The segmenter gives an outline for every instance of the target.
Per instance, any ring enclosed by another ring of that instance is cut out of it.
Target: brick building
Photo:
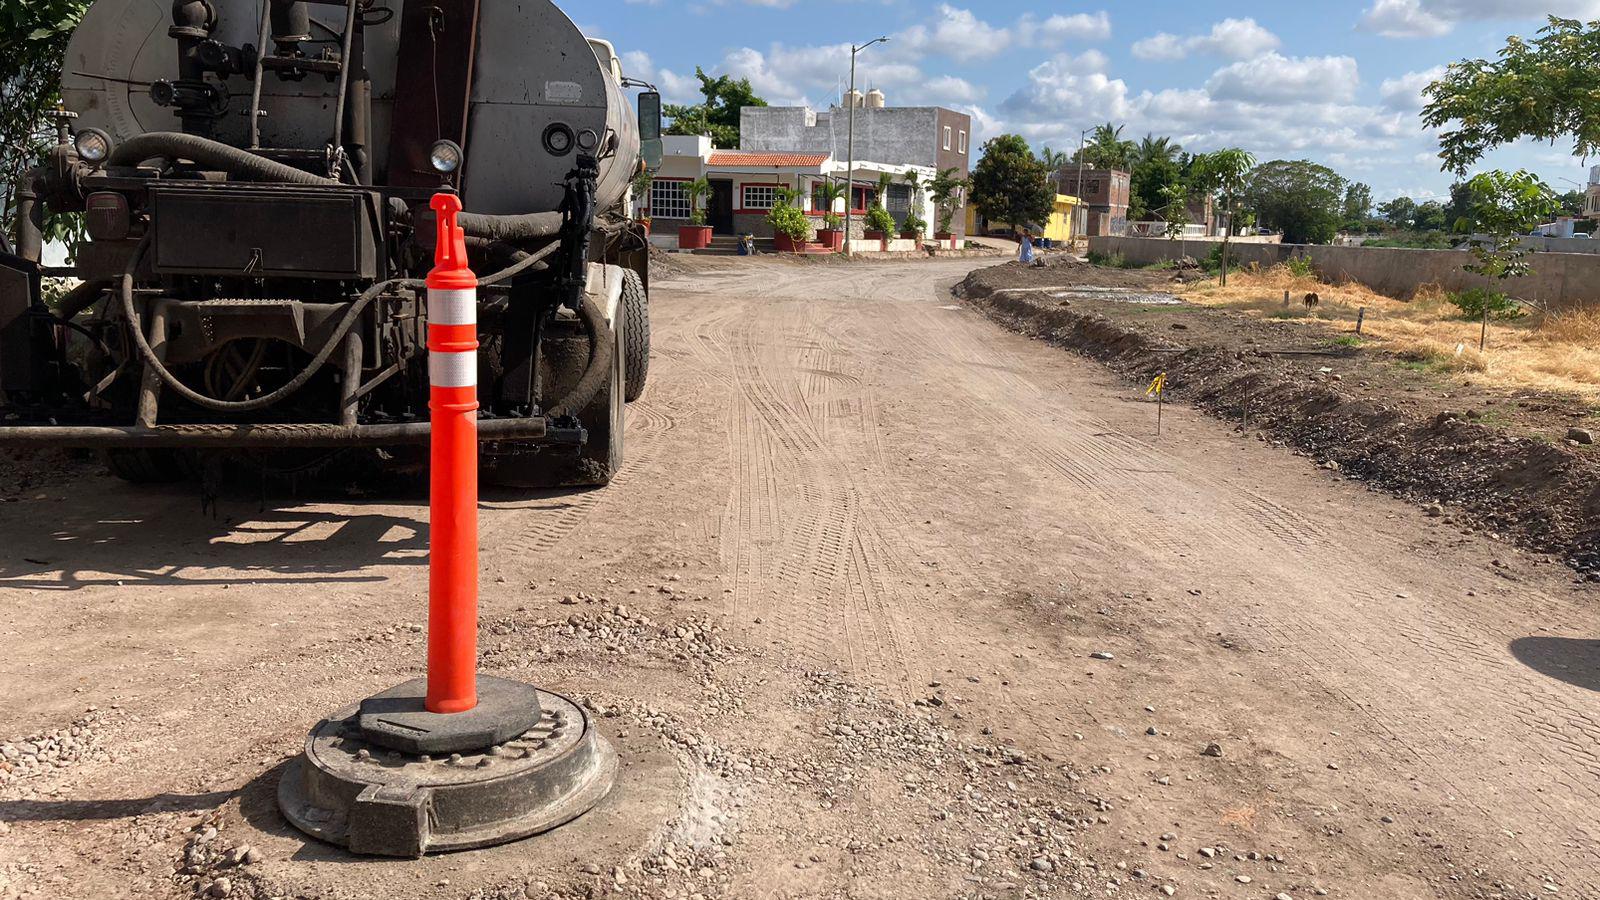
[[[1083,234],[1090,236],[1104,236],[1123,235],[1127,231],[1131,184],[1130,173],[1118,170],[1082,168],[1076,165],[1067,165],[1057,171],[1059,191],[1081,197],[1087,217]]]

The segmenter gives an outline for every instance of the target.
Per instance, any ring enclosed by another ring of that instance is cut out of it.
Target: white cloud
[[[1451,23],[1440,17],[1423,9],[1420,0],[1375,0],[1374,4],[1363,15],[1358,24],[1358,28],[1388,37],[1433,37],[1448,33],[1453,27]]]
[[[1069,41],[1095,41],[1109,39],[1112,30],[1110,16],[1105,10],[1094,13],[1054,14],[1040,22],[1032,13],[1025,14],[1013,29],[1018,42],[1028,46],[1056,47]]]
[[[1215,99],[1276,103],[1293,102],[1347,102],[1353,99],[1359,80],[1356,59],[1346,56],[1288,58],[1272,51],[1257,58],[1234,63],[1216,71],[1206,83],[1206,90]]]
[[[1427,70],[1407,73],[1397,78],[1387,79],[1382,82],[1379,89],[1379,95],[1385,107],[1398,111],[1415,113],[1419,111],[1427,104],[1422,92],[1428,85],[1445,75],[1445,66],[1436,66]]]
[[[1135,42],[1130,51],[1138,58],[1149,60],[1179,60],[1191,55],[1210,55],[1233,59],[1248,59],[1278,48],[1282,42],[1278,37],[1251,18],[1229,18],[1214,24],[1208,33],[1183,37],[1164,32]]]
[[[992,26],[980,19],[969,10],[941,4],[935,22],[930,26],[918,25],[907,30],[895,39],[913,51],[937,53],[963,62],[992,57],[1005,50],[1012,42],[1011,32],[1006,28]]]
[[[1358,22],[1358,28],[1390,37],[1405,38],[1436,37],[1449,33],[1461,21],[1489,19],[1538,19],[1547,14],[1585,19],[1600,18],[1600,0],[1546,0],[1542,4],[1531,5],[1523,0],[1373,0]]]
[[[694,103],[702,100],[699,82],[692,74],[682,75],[656,67],[648,53],[638,50],[624,51],[620,58],[625,75],[654,84],[661,93],[666,103]]]

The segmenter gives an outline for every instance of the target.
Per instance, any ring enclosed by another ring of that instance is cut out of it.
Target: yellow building
[[[1053,242],[1068,243],[1073,239],[1073,226],[1076,210],[1081,201],[1075,196],[1057,194],[1051,215],[1041,235]],[[1017,230],[1008,223],[985,220],[979,215],[975,204],[969,204],[967,210],[967,234],[975,235],[1013,236]],[[1038,228],[1037,222],[1029,227]]]

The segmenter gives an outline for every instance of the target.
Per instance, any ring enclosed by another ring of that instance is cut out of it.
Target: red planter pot
[[[836,251],[841,250],[843,246],[844,232],[840,229],[819,229],[817,233],[818,241],[830,249]]]
[[[647,220],[637,220],[642,229],[644,234],[648,237],[651,232],[651,223]]]
[[[906,240],[921,241],[923,235],[919,232],[911,231],[904,231],[899,234],[900,239]]]
[[[712,238],[712,228],[708,226],[691,226],[679,226],[679,248],[689,250],[704,249],[709,246]]]
[[[955,236],[953,233],[943,232],[937,232],[934,239],[941,244],[946,245],[953,249],[956,247]]]
[[[803,240],[797,240],[782,234],[776,234],[774,237],[774,246],[777,252],[785,252],[798,253],[804,251],[806,242]]]
[[[886,249],[887,239],[887,235],[885,232],[868,230],[863,232],[863,239],[869,241],[877,241],[880,245],[880,250]]]

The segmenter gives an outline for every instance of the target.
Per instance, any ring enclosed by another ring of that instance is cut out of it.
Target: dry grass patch
[[[1226,288],[1213,281],[1192,284],[1183,294],[1190,302],[1326,328],[1350,332],[1361,308],[1366,307],[1363,339],[1425,370],[1461,374],[1469,381],[1501,389],[1551,391],[1577,395],[1587,402],[1600,403],[1600,309],[1545,315],[1535,313],[1513,321],[1491,321],[1488,348],[1479,352],[1480,322],[1463,320],[1440,289],[1424,289],[1411,301],[1394,300],[1357,283],[1334,285],[1277,266],[1267,270],[1245,270],[1231,273]],[[1320,303],[1308,308],[1302,300],[1307,293],[1317,293]],[[1283,292],[1289,291],[1289,305],[1284,305]]]

